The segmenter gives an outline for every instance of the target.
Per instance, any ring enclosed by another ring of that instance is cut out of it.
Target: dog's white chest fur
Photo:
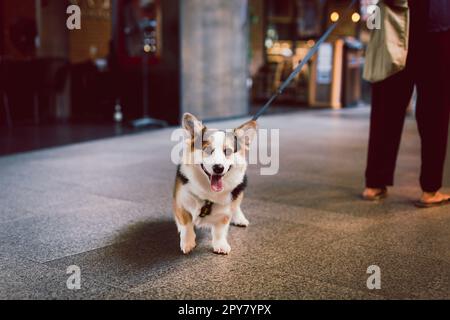
[[[211,191],[208,179],[197,167],[181,166],[180,170],[183,175],[185,175],[189,182],[181,187],[179,196],[177,200],[186,210],[190,212],[196,225],[214,224],[215,223],[226,216],[231,218],[232,214],[231,208],[232,206],[232,190],[243,181],[245,173],[245,167],[229,173],[231,174],[224,179],[224,190],[218,193]],[[213,202],[212,209],[208,216],[201,218],[200,213],[202,208],[205,204],[206,200]]]
[[[208,198],[204,197],[200,198],[193,194],[187,187],[181,189],[180,199],[185,208],[191,213],[195,225],[199,226],[213,224],[217,222],[225,217],[231,217],[232,214],[231,209],[231,195],[223,195],[221,201],[217,201],[217,196],[216,201],[208,200],[213,202],[211,210],[208,215],[204,217],[200,217],[201,211],[205,205]]]

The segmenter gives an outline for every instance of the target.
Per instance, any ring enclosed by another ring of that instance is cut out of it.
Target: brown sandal
[[[415,201],[414,203],[416,207],[421,208],[427,208],[438,207],[450,204],[450,198],[435,202],[424,202],[421,200]]]
[[[388,188],[383,188],[381,191],[372,196],[370,196],[362,195],[362,198],[367,201],[377,201],[386,198],[388,194],[387,189]]]

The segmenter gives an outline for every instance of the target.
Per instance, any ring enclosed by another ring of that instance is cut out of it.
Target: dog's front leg
[[[215,253],[222,254],[228,254],[231,250],[231,248],[229,244],[228,245],[227,237],[230,221],[230,217],[225,217],[223,220],[212,225],[212,240],[213,250]]]
[[[187,211],[175,205],[174,203],[175,219],[180,236],[180,247],[183,253],[187,254],[195,248],[196,244],[196,237],[193,223],[191,214]]]
[[[196,237],[193,224],[192,222],[185,225],[181,225],[179,226],[180,236],[180,247],[184,254],[188,254],[189,253],[194,249],[196,245],[196,240],[195,242]]]

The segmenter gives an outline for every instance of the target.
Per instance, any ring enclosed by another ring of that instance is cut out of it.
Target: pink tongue
[[[216,175],[212,175],[211,178],[211,189],[215,192],[219,192],[223,190],[222,177],[223,176]]]

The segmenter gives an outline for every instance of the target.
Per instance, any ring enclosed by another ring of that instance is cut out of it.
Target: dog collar
[[[201,206],[199,217],[203,218],[211,214],[212,210],[213,202],[209,200],[203,200],[198,197],[198,196],[191,192],[190,192],[193,196],[200,200],[205,202],[204,203],[202,207]],[[231,192],[231,200],[233,201],[237,199],[242,192],[243,192],[247,185],[247,176],[245,175],[242,182],[234,189]]]
[[[211,214],[212,210],[212,206],[214,203],[208,200],[205,200],[205,202],[200,211],[200,217],[203,218]]]

